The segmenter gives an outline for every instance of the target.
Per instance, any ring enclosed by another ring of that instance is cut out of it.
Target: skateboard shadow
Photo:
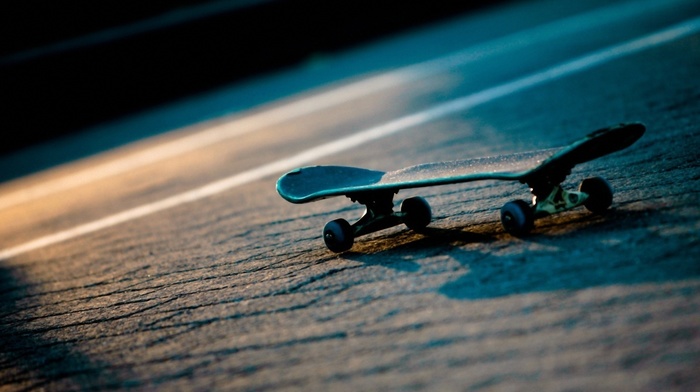
[[[414,259],[418,259],[428,252],[432,254],[443,249],[447,249],[472,243],[486,243],[495,240],[490,236],[458,229],[450,229],[427,227],[417,233],[406,231],[395,234],[390,240],[393,244],[398,244],[386,250],[386,237],[375,240],[365,241],[355,245],[354,251],[344,253],[342,257],[371,266],[380,266],[406,272],[418,272],[421,267]]]
[[[542,220],[533,234],[518,238],[507,236],[495,224],[481,227],[475,232],[460,228],[451,229],[428,228],[420,234],[404,231],[391,236],[389,240],[396,245],[386,249],[387,237],[356,245],[357,253],[343,254],[347,258],[370,265],[376,265],[408,272],[420,273],[421,259],[437,255],[446,255],[463,266],[464,272],[437,288],[438,292],[447,297],[458,300],[483,300],[529,293],[574,290],[613,285],[627,285],[685,280],[700,277],[700,264],[694,261],[700,256],[697,247],[687,247],[693,241],[690,234],[658,233],[658,223],[678,221],[678,216],[652,209],[635,211],[610,210],[606,215],[592,215],[586,212],[558,216],[552,221]],[[678,249],[687,249],[687,254],[678,254]],[[469,244],[481,244],[485,246],[472,246],[465,248]]]
[[[688,239],[681,234],[660,234],[650,227],[655,222],[671,222],[678,219],[658,211],[649,209],[640,211],[624,211],[612,210],[602,216],[573,216],[568,223],[576,227],[560,233],[566,222],[553,224],[560,234],[548,234],[551,230],[547,227],[519,240],[524,244],[511,251],[507,245],[501,249],[485,250],[477,254],[455,247],[451,251],[452,257],[466,268],[469,272],[443,285],[438,291],[449,298],[461,300],[474,300],[489,299],[529,293],[575,290],[614,285],[631,285],[645,283],[657,283],[684,280],[700,277],[700,265],[696,262],[699,251],[690,249],[686,256],[673,251],[688,245]]]
[[[3,384],[9,388],[19,390],[32,390],[55,389],[60,386],[81,389],[89,389],[99,385],[117,387],[124,384],[109,371],[109,364],[93,360],[76,350],[68,343],[46,336],[51,333],[50,327],[40,330],[25,328],[23,319],[14,316],[22,310],[15,304],[23,302],[22,308],[26,308],[25,302],[29,294],[25,289],[26,285],[8,269],[0,267],[0,340],[0,357],[2,364]]]

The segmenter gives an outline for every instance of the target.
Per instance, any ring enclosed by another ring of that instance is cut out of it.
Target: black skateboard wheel
[[[609,183],[604,179],[600,177],[590,177],[592,178],[587,178],[582,181],[579,187],[579,191],[588,194],[588,199],[584,202],[584,206],[590,211],[594,213],[603,213],[611,206],[613,198],[613,190]]]
[[[348,250],[353,246],[354,240],[354,231],[351,225],[345,219],[337,219],[327,223],[323,230],[323,239],[328,249],[337,253],[343,252]]]
[[[401,212],[405,214],[404,219],[405,224],[410,230],[419,231],[427,226],[432,221],[432,215],[429,203],[423,197],[412,197],[404,200],[401,204]]]
[[[528,203],[522,200],[516,200],[506,203],[501,210],[501,221],[504,228],[507,232],[513,235],[523,235],[530,231],[534,225],[534,215],[532,209]]]

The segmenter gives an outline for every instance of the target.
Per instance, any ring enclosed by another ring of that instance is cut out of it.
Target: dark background
[[[343,1],[301,0],[196,2],[192,0],[170,1],[62,1],[51,2],[19,1],[0,15],[3,43],[0,49],[0,78],[3,106],[3,142],[0,146],[0,155],[171,101],[302,61],[318,53],[329,53],[379,37],[493,4],[496,1],[420,1],[416,2],[363,0]]]

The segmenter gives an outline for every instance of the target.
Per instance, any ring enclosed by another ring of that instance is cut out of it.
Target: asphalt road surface
[[[256,91],[275,91],[266,102],[7,183],[0,188],[0,382],[3,390],[48,389],[414,390],[697,390],[700,386],[700,127],[700,3],[690,0],[649,0],[629,2],[521,2],[475,13],[234,87],[217,96],[235,98]],[[433,206],[434,220],[424,234],[397,227],[359,238],[351,251],[337,255],[327,251],[319,234],[326,220],[359,218],[363,208],[342,197],[301,205],[288,204],[275,193],[276,178],[299,165],[338,164],[390,170],[425,162],[497,155],[564,145],[602,126],[640,120],[649,130],[633,147],[575,168],[565,185],[575,187],[583,177],[605,176],[617,192],[610,212],[600,216],[578,209],[538,221],[533,234],[519,239],[504,233],[497,215],[505,202],[530,196],[522,184],[489,181],[400,192],[395,200],[422,194]],[[200,108],[216,98],[201,97],[171,109]],[[122,126],[148,126],[154,117],[125,121]]]

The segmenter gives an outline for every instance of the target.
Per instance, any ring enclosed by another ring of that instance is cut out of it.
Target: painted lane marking
[[[53,234],[42,237],[15,247],[0,251],[0,260],[9,258],[67,240],[152,214],[164,210],[211,196],[251,182],[284,172],[311,162],[414,127],[497,99],[512,94],[601,65],[620,58],[691,35],[700,31],[700,18],[696,18],[667,29],[594,52],[567,62],[562,63],[518,79],[437,105],[424,111],[408,115],[356,133],[347,137],[312,148],[295,155],[213,182],[202,187],[161,200],[134,208],[85,224]]]
[[[644,0],[612,5],[531,28],[464,49],[439,58],[401,68],[287,104],[258,113],[235,119],[188,136],[99,165],[62,177],[18,190],[0,197],[0,210],[94,182],[208,146],[255,131],[279,124],[316,112],[346,103],[384,90],[464,66],[483,59],[519,49],[565,35],[593,29],[625,19],[632,19],[642,14],[686,2],[686,0]]]

